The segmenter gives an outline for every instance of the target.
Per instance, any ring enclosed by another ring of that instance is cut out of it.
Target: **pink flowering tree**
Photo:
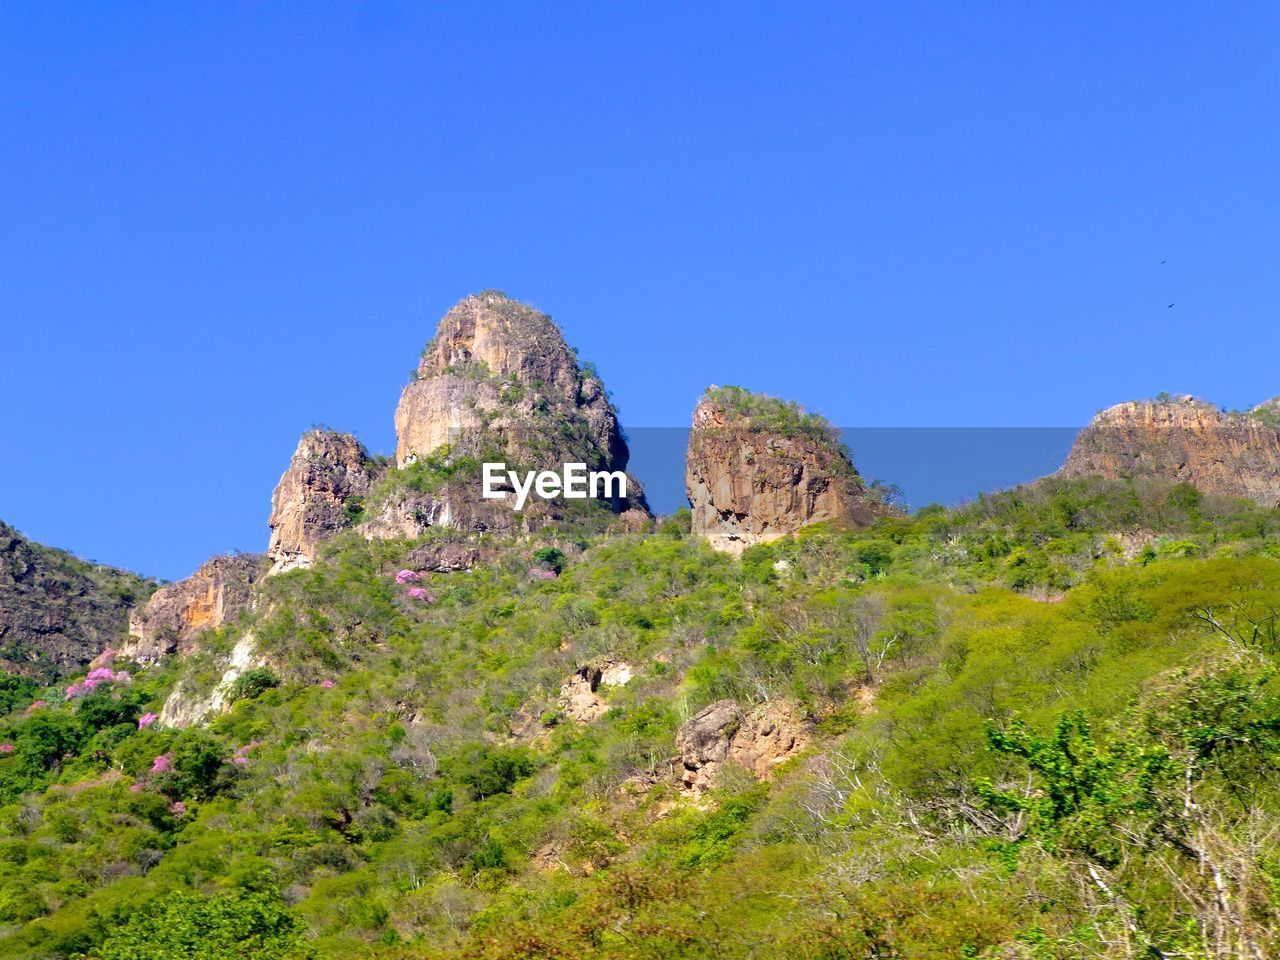
[[[146,712],[138,719],[138,729],[141,730],[145,729],[159,719],[158,715],[153,712]]]
[[[407,569],[401,569],[395,576],[395,582],[402,585],[408,583],[413,583],[421,580],[421,575],[414,571]]]

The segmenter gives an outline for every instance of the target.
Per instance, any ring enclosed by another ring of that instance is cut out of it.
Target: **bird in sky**
[[[1166,306],[1169,308],[1171,308],[1175,306],[1175,304],[1173,303],[1171,303]]]

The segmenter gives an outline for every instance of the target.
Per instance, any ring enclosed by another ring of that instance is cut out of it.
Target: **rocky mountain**
[[[131,612],[128,623],[128,638],[118,651],[118,655],[146,663],[154,663],[167,654],[189,652],[200,633],[223,626],[249,607],[252,588],[262,575],[263,563],[261,555],[230,555],[211,558],[188,578],[157,590],[146,603]]]
[[[463,299],[444,315],[395,411],[397,449],[394,465],[371,458],[353,436],[318,430],[305,434],[273,496],[269,553],[272,574],[311,565],[321,542],[343,529],[354,528],[368,539],[414,538],[435,527],[462,534],[527,532],[565,516],[565,502],[533,498],[517,513],[505,499],[482,499],[480,461],[504,461],[510,468],[559,470],[565,462],[584,463],[592,470],[625,471],[629,454],[614,408],[597,374],[582,366],[549,316],[497,292],[487,291]],[[628,529],[644,525],[649,516],[641,487],[633,477],[628,480],[628,495],[603,505]]]
[[[76,671],[124,635],[130,610],[147,599],[156,587],[155,581],[113,568],[83,561],[68,553],[34,543],[0,521],[0,668],[44,679]]]
[[[287,468],[273,494],[269,525],[271,533],[267,554],[272,574],[312,565],[320,542],[356,521],[360,514],[362,501],[372,482],[378,465],[352,435],[316,428],[304,434]]]
[[[892,511],[878,498],[872,495],[845,453],[831,425],[793,403],[735,388],[711,388],[695,408],[686,462],[686,492],[691,505],[693,533],[705,537],[715,549],[737,554],[750,545],[776,539],[810,524],[826,521],[861,527]]]
[[[1277,400],[1272,400],[1247,413],[1224,412],[1210,403],[1186,396],[1118,404],[1099,413],[1078,437],[1059,475],[1065,477],[1101,476],[1118,480],[1144,476],[1192,484],[1205,492],[1226,497],[1246,499],[1267,507],[1280,505],[1280,430],[1276,420]]]

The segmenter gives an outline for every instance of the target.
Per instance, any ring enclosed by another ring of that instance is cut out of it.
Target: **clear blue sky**
[[[843,425],[1077,425],[1108,403],[1171,389],[1239,407],[1280,392],[1276,363],[1280,238],[1280,6],[1261,3],[524,4],[12,3],[0,8],[0,438],[0,516],[35,538],[146,572],[179,578],[216,550],[265,548],[269,495],[301,432],[316,421],[355,431],[374,451],[392,448],[392,411],[409,370],[442,311],[465,293],[493,286],[547,309],[602,372],[631,427],[682,425],[705,384],[733,382],[802,400]]]

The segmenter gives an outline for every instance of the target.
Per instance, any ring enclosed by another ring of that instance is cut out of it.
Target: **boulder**
[[[813,725],[794,702],[777,700],[762,704],[744,713],[734,701],[725,699],[709,705],[680,727],[676,736],[676,745],[682,765],[681,784],[685,790],[701,792],[713,786],[726,764],[739,764],[759,779],[767,779],[776,767],[804,749],[812,741]]]

